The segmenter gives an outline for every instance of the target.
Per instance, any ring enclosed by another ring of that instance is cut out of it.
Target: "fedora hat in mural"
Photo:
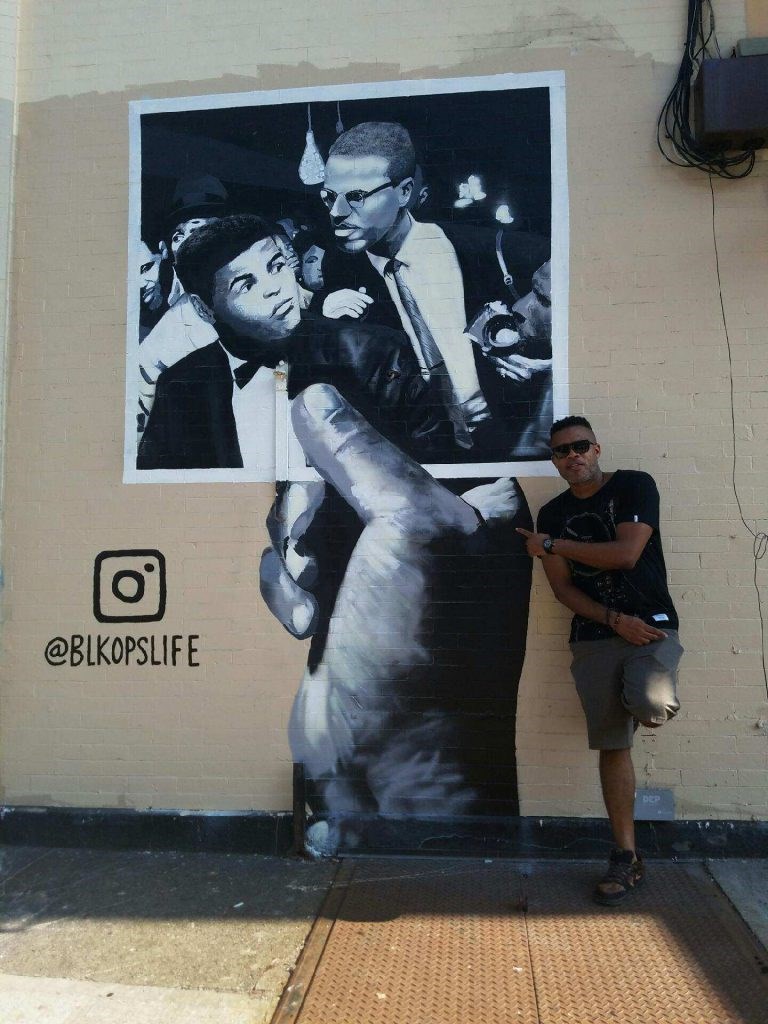
[[[227,212],[229,197],[227,190],[219,179],[214,176],[205,174],[197,174],[182,178],[177,183],[166,218],[168,225],[173,226],[196,217],[224,216]]]

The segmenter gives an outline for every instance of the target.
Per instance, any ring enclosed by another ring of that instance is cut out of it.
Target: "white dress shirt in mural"
[[[239,387],[235,379],[235,370],[246,362],[225,350],[233,376],[232,406],[244,469],[250,470],[254,478],[265,481],[275,480],[275,372],[271,367],[261,366],[243,387]]]

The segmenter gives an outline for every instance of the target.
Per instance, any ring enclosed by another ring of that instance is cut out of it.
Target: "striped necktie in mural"
[[[452,384],[445,362],[413,295],[402,274],[403,262],[392,258],[385,267],[385,274],[393,278],[403,306],[408,316],[421,351],[422,358],[427,370],[423,374],[426,378],[434,381],[453,427],[456,443],[461,447],[470,449],[473,445],[471,435]]]

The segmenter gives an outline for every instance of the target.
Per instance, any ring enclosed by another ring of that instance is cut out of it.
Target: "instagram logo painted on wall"
[[[154,549],[101,551],[96,557],[94,567],[93,590],[93,611],[98,622],[146,622],[163,620],[166,604],[166,566],[164,554]]]

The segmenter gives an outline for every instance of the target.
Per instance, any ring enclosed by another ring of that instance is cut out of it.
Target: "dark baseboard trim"
[[[547,817],[437,819],[399,819],[370,816],[366,818],[344,819],[337,824],[338,854],[348,856],[389,855],[476,856],[499,858],[534,859],[589,859],[606,857],[613,844],[607,819],[593,818]],[[668,821],[636,821],[637,845],[644,857],[654,859],[749,858],[768,857],[768,821],[715,820],[705,821],[680,820]]]
[[[292,850],[292,814],[288,812],[190,812],[175,810],[152,810],[140,811],[115,808],[60,808],[17,806],[0,806],[0,844],[52,847],[77,847],[120,850],[175,851],[285,855]]]
[[[11,845],[186,851],[285,855],[295,851],[293,821],[291,812],[189,812],[174,810],[138,810],[0,806],[0,843]],[[530,859],[567,858],[603,858],[612,844],[606,819],[554,817],[420,819],[361,816],[340,821],[334,829],[337,854],[348,856],[432,855]],[[637,822],[638,847],[647,858],[687,859],[768,857],[768,821],[676,821]]]

